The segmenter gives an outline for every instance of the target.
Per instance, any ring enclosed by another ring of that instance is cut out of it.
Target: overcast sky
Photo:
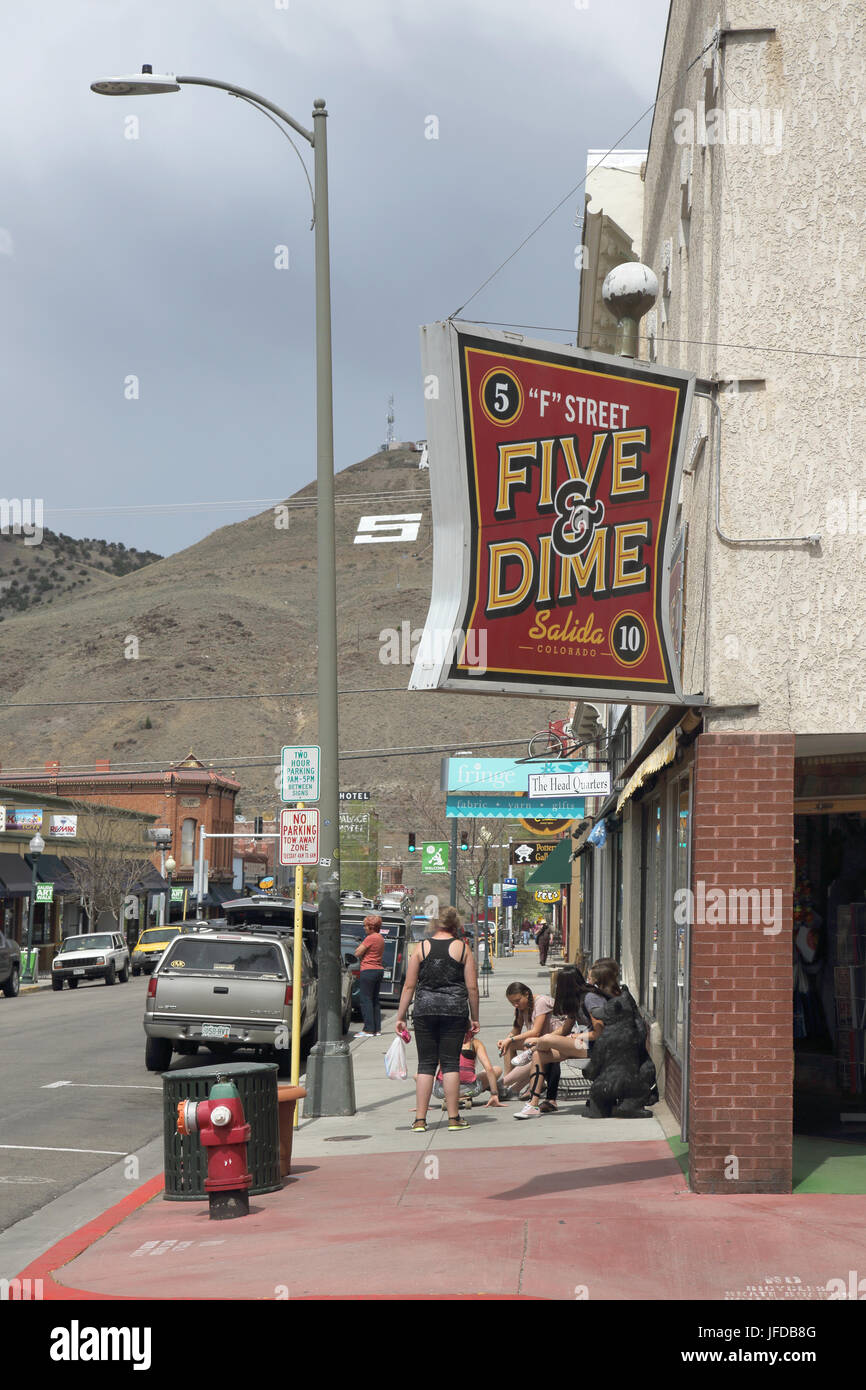
[[[313,239],[307,182],[287,141],[258,111],[221,92],[189,87],[174,95],[110,99],[90,93],[91,80],[141,69],[217,78],[258,91],[310,127],[313,98],[328,100],[336,467],[343,468],[374,451],[384,439],[388,395],[395,396],[397,439],[425,436],[417,326],[452,314],[585,173],[586,150],[614,144],[655,96],[669,0],[518,0],[126,0],[5,0],[0,27],[0,251],[4,496],[42,497],[51,528],[170,553],[263,506],[207,512],[178,506],[208,500],[283,498],[315,476]],[[579,283],[574,260],[581,190],[464,311],[463,318],[574,327]],[[622,143],[630,149],[646,145],[649,118]],[[290,269],[274,268],[274,247],[289,246]],[[136,375],[140,399],[125,400],[124,381]],[[170,503],[173,511],[107,512]],[[438,118],[438,139],[425,138],[429,116]]]

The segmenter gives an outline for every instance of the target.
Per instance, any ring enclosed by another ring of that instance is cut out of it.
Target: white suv
[[[122,983],[128,982],[130,971],[130,958],[128,949],[120,933],[97,932],[68,937],[64,939],[52,965],[52,989],[60,991],[66,979],[71,989],[77,988],[80,979],[104,979],[107,985],[112,985],[118,980]]]

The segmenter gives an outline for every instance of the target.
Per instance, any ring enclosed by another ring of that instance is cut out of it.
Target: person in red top
[[[363,1028],[356,1036],[360,1038],[381,1035],[381,1009],[379,1000],[381,985],[384,974],[383,962],[385,941],[381,933],[382,919],[378,914],[371,914],[364,918],[365,939],[358,943],[354,953],[361,962],[360,971],[360,988]]]

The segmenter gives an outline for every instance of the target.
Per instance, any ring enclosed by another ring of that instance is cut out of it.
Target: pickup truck
[[[255,1048],[277,1062],[280,1076],[290,1074],[293,991],[293,939],[284,933],[249,930],[240,931],[199,932],[177,937],[150,976],[143,1023],[146,1036],[145,1063],[149,1071],[164,1071],[170,1065],[172,1053],[195,1054],[201,1044],[218,1055],[240,1048]],[[301,1003],[301,1036],[313,1041],[316,1035],[318,992],[316,976],[307,946],[302,944]],[[343,1025],[347,1032],[351,1013],[351,976],[344,974]]]

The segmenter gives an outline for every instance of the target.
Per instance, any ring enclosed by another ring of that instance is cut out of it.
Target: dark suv
[[[18,945],[0,931],[0,986],[7,997],[14,998],[19,994],[20,958]]]

